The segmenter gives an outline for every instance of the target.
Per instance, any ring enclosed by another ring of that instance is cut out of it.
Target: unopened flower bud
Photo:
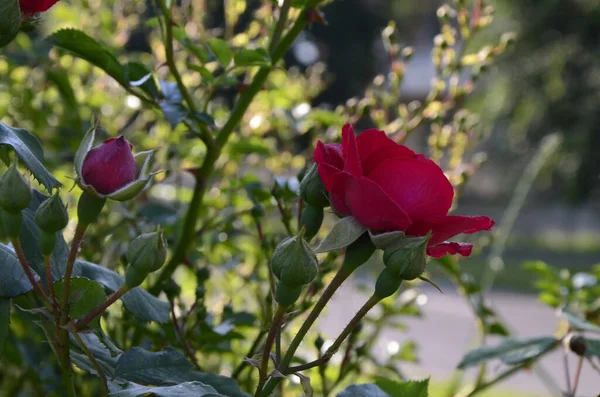
[[[370,233],[371,239],[376,246],[384,251],[383,257],[383,261],[386,268],[395,278],[402,280],[412,280],[420,276],[424,271],[426,266],[427,250],[427,244],[431,235],[416,237],[406,237],[403,232],[389,232],[375,235]]]
[[[307,284],[314,280],[318,273],[318,263],[315,254],[303,237],[302,231],[299,235],[287,238],[281,242],[274,252],[271,263],[272,269],[274,274],[282,283],[292,286],[302,286]]]
[[[309,241],[317,234],[323,222],[324,216],[324,212],[322,207],[317,207],[310,204],[307,204],[303,210],[302,215],[300,221],[300,227],[303,227],[305,230],[305,238]]]
[[[6,235],[10,238],[19,238],[21,230],[23,221],[23,216],[21,212],[9,212],[3,209],[2,208],[1,213],[3,230]]]
[[[321,350],[323,346],[325,341],[321,336],[322,335],[318,335],[314,343],[316,348],[320,351]]]
[[[138,269],[142,269],[150,273],[159,270],[163,265],[166,259],[167,253],[167,248],[165,239],[161,231],[158,232],[144,233],[132,241],[128,248],[127,257],[130,266]]]
[[[147,277],[149,273],[147,270],[133,267],[134,266],[128,266],[126,272],[126,284],[129,288],[133,288],[139,286]]]
[[[90,150],[86,156],[82,166],[82,179],[84,183],[93,187],[98,193],[106,195],[114,192],[134,181],[136,177],[136,163],[132,151],[132,147],[124,137],[120,136],[119,138],[111,138],[107,140],[102,144]]]
[[[580,356],[584,356],[586,353],[587,347],[587,343],[586,338],[580,335],[571,335],[568,339],[568,348],[577,355]]]
[[[156,173],[150,172],[154,151],[139,152],[134,156],[132,150],[132,145],[122,136],[115,138],[110,138],[100,145],[93,147],[98,126],[95,126],[85,135],[75,156],[74,168],[77,175],[77,182],[82,189],[92,196],[112,199],[118,201],[124,201],[134,198],[150,185],[152,178]]]
[[[300,184],[300,197],[309,204],[316,207],[324,208],[330,206],[328,194],[318,172],[318,167],[317,163],[312,166],[303,178]]]
[[[35,221],[42,231],[49,233],[54,233],[63,230],[67,225],[69,220],[67,211],[60,198],[57,192],[40,204],[35,214]]]
[[[275,299],[280,305],[286,307],[292,305],[299,297],[302,291],[303,286],[313,281],[316,277],[318,273],[318,263],[315,254],[304,239],[302,229],[299,235],[287,238],[279,244],[274,253],[272,259],[271,264],[274,275],[280,280],[276,290]]]
[[[17,213],[27,208],[32,198],[32,192],[29,183],[17,169],[14,162],[8,169],[0,181],[0,208],[1,208],[8,212]]]

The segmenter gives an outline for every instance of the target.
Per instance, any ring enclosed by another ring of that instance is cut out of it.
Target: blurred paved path
[[[422,307],[424,315],[422,318],[411,318],[407,320],[408,330],[404,332],[389,329],[382,333],[381,342],[377,345],[375,355],[381,358],[386,358],[388,343],[396,341],[401,344],[408,339],[414,339],[419,346],[418,355],[421,363],[417,366],[403,366],[403,371],[412,376],[419,377],[430,376],[439,382],[449,379],[461,358],[470,347],[476,334],[473,318],[467,305],[460,296],[446,287],[443,295],[428,285],[420,289],[427,297],[427,302]],[[557,324],[555,313],[549,308],[537,302],[535,296],[506,293],[494,293],[489,297],[494,307],[507,322],[517,336],[524,337],[545,336],[553,334]],[[319,327],[332,340],[341,330],[352,315],[366,301],[366,296],[356,290],[355,286],[348,284],[335,295],[329,308],[320,320]],[[539,377],[532,373],[521,373],[506,380],[502,386],[536,396],[551,396]],[[596,397],[600,392],[600,375],[585,363],[577,395],[581,397]],[[557,384],[564,388],[565,378],[562,354],[558,351],[541,361],[542,366]],[[570,362],[571,371],[574,372],[576,363],[573,357]]]

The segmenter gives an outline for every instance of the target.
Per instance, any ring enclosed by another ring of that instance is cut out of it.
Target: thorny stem
[[[279,370],[286,369],[292,360],[296,351],[304,338],[326,305],[337,290],[345,280],[349,277],[352,272],[342,267],[334,277],[331,282],[323,292],[321,296],[313,308],[290,344],[278,367]],[[268,382],[260,395],[262,397],[270,396],[270,394],[281,380],[280,378],[271,378]]]
[[[172,275],[175,270],[185,257],[190,246],[194,240],[197,221],[208,181],[220,156],[222,150],[234,130],[238,126],[248,107],[267,79],[273,67],[281,58],[307,24],[306,15],[307,10],[316,6],[322,0],[308,0],[302,12],[290,30],[283,37],[272,53],[272,65],[262,67],[256,74],[252,82],[241,95],[230,115],[228,120],[217,135],[215,147],[208,149],[203,163],[196,176],[196,185],[194,189],[192,199],[189,205],[181,235],[171,258],[164,267],[150,291],[155,294],[160,292],[162,283]]]
[[[57,304],[55,293],[53,286],[53,281],[51,261],[51,256],[49,255],[44,255],[44,262],[46,275],[51,302],[54,308],[56,308]]]
[[[201,121],[197,120],[197,108],[194,102],[194,100],[184,83],[182,77],[177,68],[174,57],[173,42],[173,33],[172,14],[170,9],[166,5],[165,0],[159,0],[158,3],[165,18],[165,32],[166,36],[164,41],[166,56],[166,60],[169,70],[174,77],[180,92],[184,99],[191,113],[191,117],[201,123]],[[209,151],[214,145],[214,138],[209,134],[208,129],[200,128],[201,138]]]
[[[579,358],[577,366],[573,383],[573,387],[571,395],[573,397],[575,397],[579,382],[583,363],[585,356],[581,355]]]
[[[267,373],[268,369],[269,360],[274,341],[281,327],[286,311],[286,307],[279,306],[274,316],[266,338],[259,370],[259,381],[255,393],[255,397],[258,397],[267,379],[268,375]]]
[[[76,329],[79,330],[83,328],[97,317],[101,315],[104,311],[131,289],[127,285],[123,285],[120,289],[112,293],[106,300],[87,315],[81,319],[76,322]]]
[[[284,30],[287,21],[290,8],[291,8],[292,0],[284,0],[279,12],[279,18],[276,25],[274,30],[269,48],[269,51],[272,52],[276,46]]]
[[[349,322],[333,343],[320,358],[311,362],[305,364],[287,368],[282,371],[282,373],[287,374],[305,370],[327,363],[339,349],[341,345],[369,311],[381,301],[381,298],[374,295],[370,297]]]
[[[253,356],[256,350],[260,344],[267,332],[262,330],[261,330],[256,337],[250,348],[247,353],[244,357],[248,357],[249,358]],[[247,366],[247,363],[244,359],[235,369],[232,374],[231,377],[237,380],[239,376]]]
[[[17,238],[12,238],[11,241],[12,244],[20,264],[28,279],[33,288],[38,296],[46,306],[50,310],[50,302],[48,298],[48,294],[45,289],[41,283],[35,280],[35,277],[32,272],[26,258],[19,239]]]
[[[76,340],[82,350],[90,360],[96,371],[99,377],[101,378],[105,394],[103,395],[108,396],[109,392],[106,375],[104,373],[101,367],[97,361],[94,356],[90,351],[85,343],[78,334],[77,332],[73,332],[72,335]]]
[[[202,369],[199,364],[196,358],[194,353],[188,343],[185,339],[184,335],[178,320],[176,316],[174,302],[170,301],[172,321],[174,326],[175,331],[180,339],[182,343],[185,353],[197,369],[201,371]]]

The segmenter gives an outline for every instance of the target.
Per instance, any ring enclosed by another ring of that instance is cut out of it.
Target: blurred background
[[[494,242],[461,264],[471,276],[495,292],[487,296],[519,334],[529,336],[551,333],[556,323],[553,311],[536,302],[535,273],[522,265],[538,260],[596,282],[595,276],[588,274],[600,261],[600,9],[599,0],[497,0],[484,3],[495,10],[495,21],[470,43],[475,48],[507,32],[514,32],[517,40],[486,70],[462,105],[477,116],[479,134],[465,152],[467,157],[479,156],[477,171],[469,178],[457,201],[457,213],[489,215],[498,222]],[[407,60],[399,104],[427,100],[436,72],[431,56],[441,25],[437,11],[443,1],[338,0],[321,8],[328,25],[313,24],[295,43],[285,60],[290,76],[275,76],[271,84],[276,93],[264,94],[248,114],[241,132],[253,144],[230,151],[231,167],[223,172],[236,175],[250,167],[265,167],[275,176],[291,176],[302,168],[316,139],[335,139],[345,111],[335,111],[363,97],[375,79],[390,72],[391,64],[382,33],[393,19],[397,46],[412,47],[412,56]],[[139,145],[150,147],[170,141],[163,160],[183,166],[197,163],[203,149],[179,143],[187,134],[181,126],[172,131],[156,112],[145,111],[137,99],[125,92],[102,72],[71,56],[61,56],[40,38],[62,27],[76,27],[110,46],[120,56],[142,61],[160,73],[163,51],[153,32],[154,9],[149,1],[69,0],[57,4],[45,17],[37,31],[22,35],[0,55],[0,119],[36,133],[44,143],[47,161],[65,182],[70,174],[69,162],[92,114],[99,114],[115,133],[120,132]],[[407,334],[388,334],[380,348],[383,356],[408,336],[424,347],[420,350],[421,365],[413,367],[414,374],[448,377],[472,341],[474,326],[464,301],[431,269],[444,290],[444,296],[430,287],[421,287],[424,320],[411,320]],[[180,21],[190,36],[202,36],[202,29],[217,32],[241,47],[247,44],[239,33],[259,29],[251,23],[266,2],[180,0]],[[555,378],[562,369],[549,359],[545,376],[523,375],[507,383],[524,395],[546,395],[542,379]],[[216,88],[210,108],[219,124],[221,111],[229,105],[237,92],[233,84]],[[431,124],[423,123],[405,142],[420,152],[429,152],[428,133]],[[597,372],[587,375],[581,389],[585,396],[600,392]],[[163,199],[184,198],[169,189],[167,182],[155,190]],[[334,302],[350,307],[354,301],[352,290],[343,292]],[[330,314],[323,327],[329,332],[344,321]],[[358,130],[374,125],[368,116],[356,119]],[[210,204],[218,208],[218,189],[209,195]],[[205,22],[203,29],[193,22],[201,16]],[[199,78],[190,75],[185,77],[193,84]]]

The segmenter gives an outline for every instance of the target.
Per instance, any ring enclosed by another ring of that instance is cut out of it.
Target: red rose
[[[23,14],[27,16],[31,15],[35,13],[47,11],[47,10],[60,0],[19,0],[20,7]]]
[[[81,177],[84,183],[93,187],[97,192],[105,195],[110,194],[116,191],[132,182],[136,179],[137,167],[136,162],[132,153],[132,147],[124,137],[121,136],[117,138],[111,138],[107,140],[102,144],[92,149],[87,153],[82,166]]]
[[[402,231],[409,236],[423,236],[431,231],[432,235],[428,243],[427,254],[434,257],[441,257],[446,254],[458,254],[470,256],[472,244],[449,242],[445,240],[462,233],[468,234],[483,230],[490,230],[494,223],[490,218],[483,216],[468,217],[447,215],[453,201],[454,189],[440,167],[434,162],[404,146],[394,142],[382,131],[370,129],[355,137],[353,129],[350,125],[344,125],[341,144],[324,144],[319,141],[313,156],[318,166],[319,174],[330,196],[331,205],[340,214],[353,216],[360,224],[374,231]]]

